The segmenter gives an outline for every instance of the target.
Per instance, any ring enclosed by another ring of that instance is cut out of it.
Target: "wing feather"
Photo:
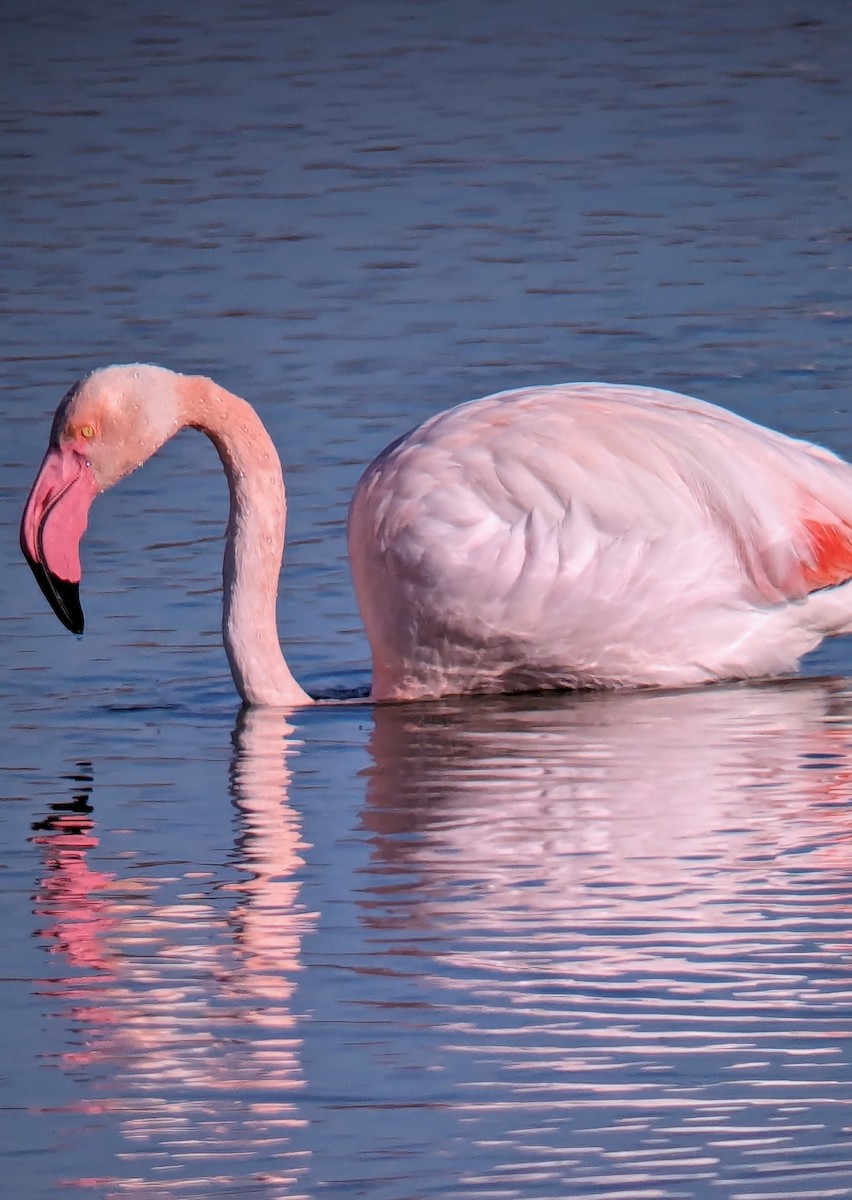
[[[852,467],[826,450],[771,431],[702,401],[645,387],[576,384],[503,393],[444,412],[389,449],[368,468],[356,490],[351,511],[351,545],[359,589],[376,594],[373,607],[382,608],[381,579],[407,579],[416,588],[428,579],[448,612],[479,614],[485,625],[556,630],[566,622],[593,624],[602,604],[620,609],[625,631],[640,606],[664,616],[666,608],[738,603],[773,606],[852,579]]]

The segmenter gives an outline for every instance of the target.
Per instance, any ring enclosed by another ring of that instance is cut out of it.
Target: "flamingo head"
[[[20,531],[20,545],[41,589],[61,622],[74,633],[83,633],[84,620],[79,598],[81,572],[79,545],[87,525],[89,509],[94,497],[140,466],[186,423],[182,416],[180,375],[151,364],[103,367],[76,383],[61,401],[54,418],[48,450],[25,504]]]

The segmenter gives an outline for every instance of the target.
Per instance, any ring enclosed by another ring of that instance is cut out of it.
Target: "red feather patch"
[[[807,587],[812,590],[838,585],[852,578],[852,531],[849,527],[824,523],[817,520],[806,520],[802,523],[808,533],[813,561],[803,565],[803,577]]]

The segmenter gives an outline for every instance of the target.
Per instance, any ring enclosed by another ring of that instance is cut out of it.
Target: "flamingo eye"
[[[80,427],[79,433],[83,438],[88,440],[94,437],[95,431],[92,425],[87,424]]]

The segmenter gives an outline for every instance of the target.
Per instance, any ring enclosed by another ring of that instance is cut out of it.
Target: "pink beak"
[[[75,634],[83,633],[84,620],[79,598],[80,567],[79,546],[87,525],[89,509],[98,489],[93,473],[84,456],[78,451],[68,447],[50,446],[25,504],[20,531],[21,548],[44,594],[62,623]]]

